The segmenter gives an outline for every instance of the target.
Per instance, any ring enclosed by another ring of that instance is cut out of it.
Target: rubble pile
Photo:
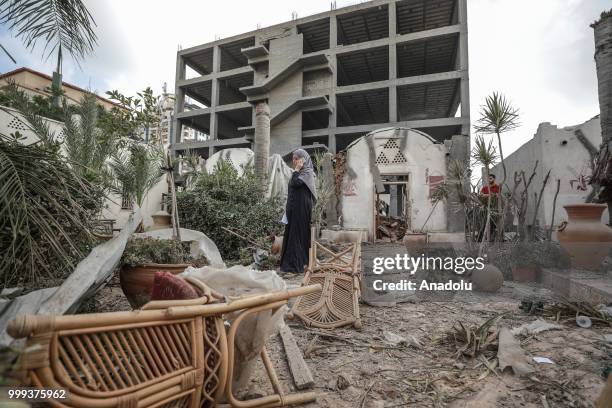
[[[398,217],[388,216],[378,216],[378,225],[376,233],[376,238],[381,241],[386,242],[396,242],[402,240],[407,230],[407,225],[404,219]]]

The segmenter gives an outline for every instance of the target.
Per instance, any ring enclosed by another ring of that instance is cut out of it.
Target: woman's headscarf
[[[317,200],[316,175],[315,175],[313,163],[309,154],[305,150],[301,149],[297,149],[292,153],[305,161],[303,167],[299,171],[298,178],[304,182],[311,192],[313,196],[315,201]]]

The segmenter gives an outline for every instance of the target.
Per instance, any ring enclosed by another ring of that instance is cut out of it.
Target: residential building
[[[388,127],[411,128],[425,133],[441,144],[449,140],[469,146],[470,124],[468,58],[467,0],[375,0],[325,12],[178,51],[176,65],[175,116],[171,142],[173,151],[195,150],[205,159],[221,149],[233,147],[252,147],[254,132],[254,104],[266,101],[270,109],[271,153],[285,155],[299,146],[323,144],[332,152],[339,152],[370,131]],[[185,128],[195,129],[210,136],[203,140],[187,140],[182,136]],[[195,103],[187,104],[189,97]]]

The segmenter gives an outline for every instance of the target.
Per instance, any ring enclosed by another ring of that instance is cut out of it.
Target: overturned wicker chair
[[[284,394],[273,366],[264,347],[260,355],[274,391],[272,395],[244,401],[236,399],[232,389],[234,361],[234,344],[236,331],[245,318],[264,310],[276,310],[286,304],[289,298],[320,291],[320,286],[314,285],[291,290],[222,301],[219,295],[197,282],[190,281],[201,289],[202,298],[190,300],[150,302],[140,311],[58,316],[20,315],[9,324],[8,333],[15,338],[27,338],[26,346],[17,364],[24,384],[39,388],[66,389],[67,399],[50,401],[51,406],[89,408],[116,407],[126,408],[147,407],[207,407],[224,406],[244,408],[288,406],[313,401],[317,397],[314,392]],[[239,311],[238,316],[227,330],[222,315]]]
[[[362,325],[359,310],[360,286],[361,279],[360,266],[360,242],[351,242],[338,252],[329,249],[313,238],[309,254],[309,264],[304,277],[303,285],[317,284],[321,286],[321,290],[309,293],[297,298],[287,317],[291,320],[296,316],[302,320],[306,326],[330,329],[352,324],[356,328],[360,329]]]

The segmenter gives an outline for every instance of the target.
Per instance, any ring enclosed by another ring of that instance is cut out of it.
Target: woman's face
[[[300,159],[298,155],[294,153],[292,156],[292,160],[293,168],[296,168],[297,162]]]

